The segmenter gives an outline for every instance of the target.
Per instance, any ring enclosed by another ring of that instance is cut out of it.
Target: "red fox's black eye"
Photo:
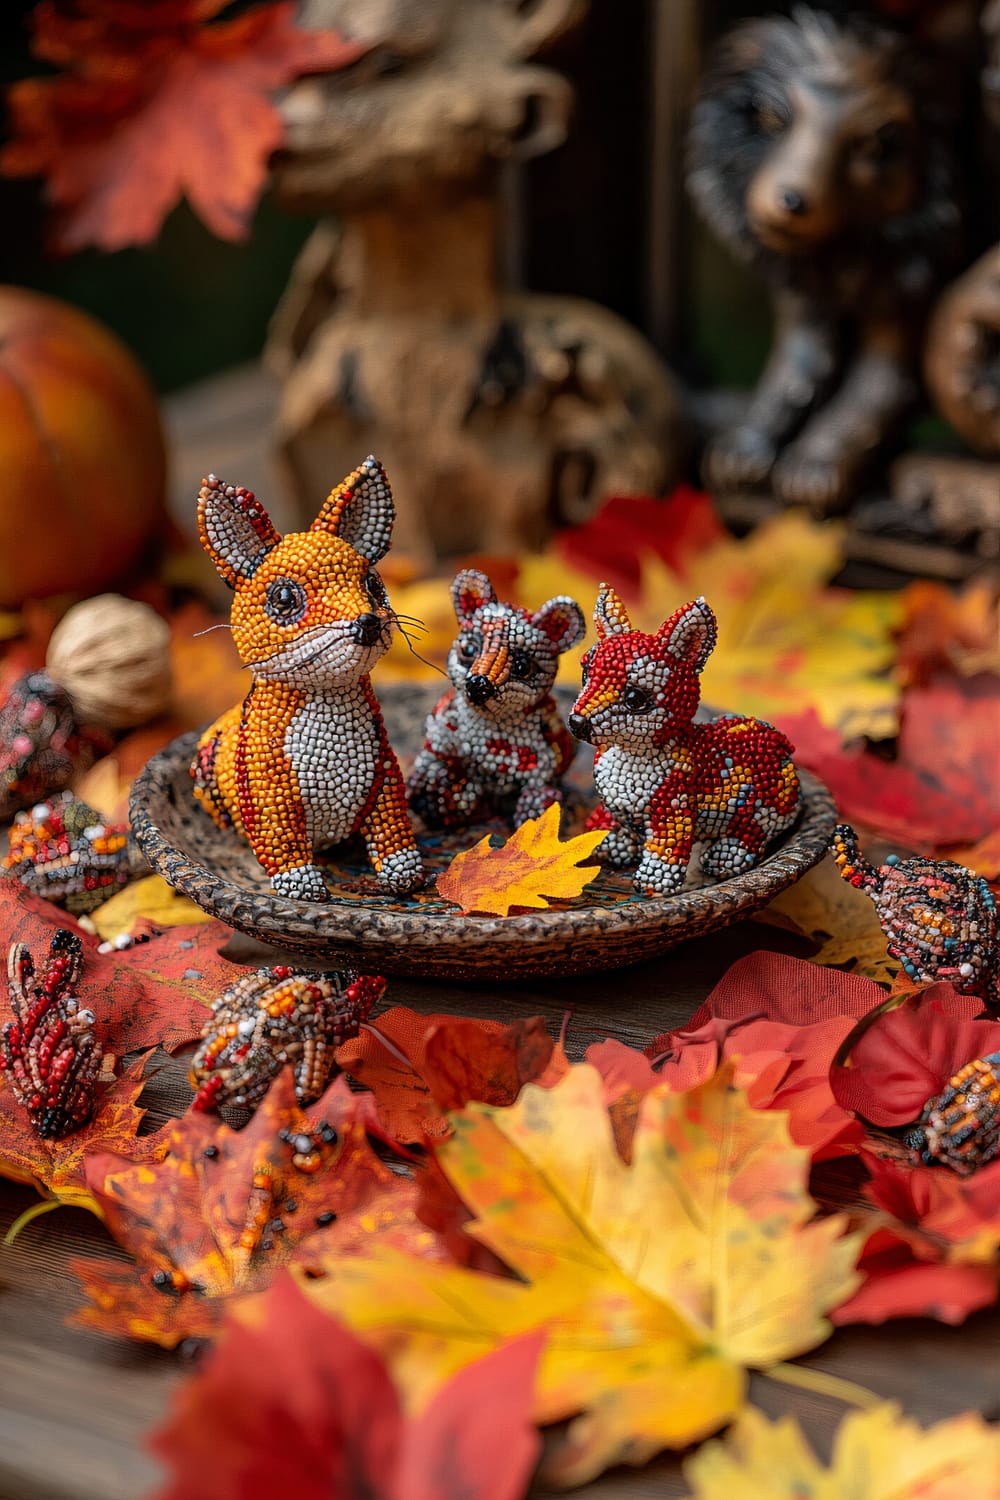
[[[591,663],[589,653],[581,659],[580,667],[581,669],[581,678],[582,684],[586,685],[589,679]]]
[[[531,656],[527,651],[517,649],[511,652],[510,663],[511,675],[515,678],[523,680],[530,676],[534,668],[534,662]]]
[[[635,713],[641,713],[650,709],[654,703],[650,694],[643,689],[633,686],[627,686],[623,694],[623,702],[629,711]]]
[[[457,643],[457,652],[461,660],[465,662],[469,662],[473,660],[476,654],[478,643],[476,637],[465,636],[461,636]]]
[[[297,622],[306,613],[307,599],[304,588],[296,581],[286,578],[278,578],[269,585],[266,596],[265,607],[267,614],[279,624],[285,625]]]
[[[370,569],[366,575],[364,583],[367,595],[374,609],[385,608],[389,607],[388,595],[383,581],[378,573],[374,569]]]

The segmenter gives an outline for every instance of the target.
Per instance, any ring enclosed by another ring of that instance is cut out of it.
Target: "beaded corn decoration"
[[[1000,1150],[1000,1052],[967,1062],[950,1080],[942,1092],[928,1101],[921,1115],[919,1125],[906,1135],[906,1144],[919,1153],[924,1163],[941,1162],[962,1175],[968,1175],[994,1158]]]
[[[654,635],[632,629],[625,605],[611,588],[602,586],[593,615],[599,641],[582,657],[583,687],[568,722],[572,734],[596,746],[594,777],[601,800],[586,827],[609,830],[597,856],[617,868],[635,867],[634,886],[639,894],[672,895],[683,887],[695,843],[701,842],[701,871],[717,882],[743,873],[757,863],[770,840],[793,824],[799,808],[799,784],[788,739],[770,725],[754,718],[727,716],[710,723],[694,723],[700,697],[699,676],[714,647],[717,633],[715,615],[701,597],[676,611]]]
[[[73,777],[90,766],[98,753],[109,747],[97,732],[81,729],[70,695],[44,671],[36,671],[14,681],[0,709],[0,822],[9,822],[17,810],[35,803],[68,786]]]
[[[348,970],[337,972],[294,971],[282,965],[245,973],[216,999],[190,1070],[190,1082],[197,1091],[192,1107],[209,1112],[229,1104],[255,1109],[284,1065],[293,1064],[296,1093],[301,1104],[320,1097],[335,1068],[335,1048],[355,1034],[385,989],[385,979]]]
[[[192,769],[196,798],[219,825],[244,834],[278,895],[312,903],[329,900],[323,874],[314,861],[315,852],[361,834],[379,884],[388,892],[407,893],[422,883],[421,861],[408,816],[404,784],[368,674],[390,645],[396,618],[374,564],[387,552],[396,511],[382,466],[371,456],[330,493],[310,531],[281,537],[252,493],[208,476],[197,503],[201,538],[221,575],[234,590],[231,623],[234,644],[254,680],[246,699],[211,726],[200,741]]]
[[[23,943],[13,943],[8,956],[9,1000],[16,1019],[6,1023],[0,1035],[0,1065],[18,1102],[26,1109],[34,1133],[45,1139],[59,1139],[84,1125],[93,1111],[101,1056],[93,1028],[94,1012],[81,1008],[74,990],[82,969],[83,952],[80,938],[62,928],[53,935],[46,967],[37,979],[31,955]]]
[[[452,685],[427,720],[424,742],[408,784],[410,804],[429,827],[457,826],[497,814],[512,815],[515,825],[538,816],[562,798],[560,783],[575,750],[551,694],[561,654],[582,639],[586,625],[578,603],[564,595],[551,599],[534,613],[498,600],[488,576],[469,568],[457,574],[450,589],[460,632],[450,651],[446,668]]]
[[[902,860],[893,854],[878,868],[865,861],[852,826],[842,823],[834,829],[830,849],[843,878],[866,893],[873,902],[892,957],[899,961],[907,975],[919,983],[948,982],[959,992],[979,996],[990,1005],[1000,1005],[1000,928],[995,897],[984,879],[971,870],[950,861],[937,861],[919,857]]]
[[[145,866],[125,826],[104,823],[98,812],[66,791],[17,814],[9,834],[10,851],[0,863],[33,892],[77,915],[91,911],[107,900]]]

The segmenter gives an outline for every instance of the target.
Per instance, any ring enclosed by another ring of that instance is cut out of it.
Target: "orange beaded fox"
[[[192,769],[196,797],[219,825],[243,832],[278,895],[316,903],[329,899],[323,875],[314,862],[314,851],[362,834],[379,882],[393,892],[409,892],[422,882],[421,862],[407,812],[404,785],[368,675],[391,641],[395,617],[374,564],[388,551],[395,511],[382,466],[371,456],[330,493],[310,531],[281,537],[252,493],[208,476],[199,494],[198,515],[201,538],[222,577],[235,589],[231,615],[234,644],[254,678],[245,702],[226,713],[202,735]]]

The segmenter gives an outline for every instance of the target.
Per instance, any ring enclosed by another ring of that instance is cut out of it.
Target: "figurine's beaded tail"
[[[863,856],[853,826],[839,823],[834,829],[830,844],[830,849],[842,878],[858,888],[864,889],[868,894],[873,894],[882,888],[883,881],[879,869],[868,862]]]

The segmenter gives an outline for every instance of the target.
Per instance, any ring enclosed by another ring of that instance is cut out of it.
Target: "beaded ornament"
[[[2,866],[13,873],[29,890],[77,915],[95,910],[146,866],[125,826],[104,823],[99,813],[66,791],[17,815],[9,833],[10,852],[2,859]]]
[[[771,725],[750,717],[726,716],[710,723],[694,723],[700,697],[699,675],[714,647],[718,630],[713,612],[702,598],[679,608],[654,635],[632,629],[625,605],[613,589],[602,585],[593,614],[599,640],[582,658],[583,686],[568,722],[573,735],[596,746],[594,778],[602,802],[588,820],[587,829],[608,829],[608,835],[596,854],[618,869],[635,866],[634,887],[640,894],[672,895],[683,887],[696,841],[701,843],[700,870],[713,882],[740,875],[757,863],[769,841],[793,824],[799,807],[799,784],[788,739]]]
[[[381,465],[371,456],[330,493],[310,531],[281,537],[251,492],[208,476],[200,492],[198,510],[201,538],[222,577],[235,589],[230,620],[234,643],[254,682],[245,700],[213,724],[200,741],[192,769],[196,797],[220,826],[234,828],[246,837],[277,894],[304,901],[326,902],[329,893],[313,854],[360,833],[379,882],[388,891],[407,893],[423,883],[421,863],[407,810],[404,785],[368,675],[390,644],[396,618],[374,564],[388,550],[395,513],[391,493]]]
[[[301,1104],[311,1102],[322,1094],[336,1066],[335,1051],[342,1042],[354,1036],[385,990],[385,979],[348,970],[340,972],[293,971],[283,965],[247,972],[213,1002],[212,1016],[203,1029],[202,1041],[191,1063],[190,1082],[197,1091],[192,1108],[207,1112],[230,1104],[255,1110],[283,1066],[293,1064],[296,1094]]]
[[[34,1133],[45,1139],[59,1139],[84,1125],[93,1111],[102,1055],[93,1030],[94,1012],[80,1008],[74,989],[82,971],[83,951],[80,938],[61,928],[53,936],[46,966],[37,978],[29,950],[21,943],[12,944],[8,958],[9,1000],[15,1019],[7,1023],[0,1034],[0,1065],[18,1102],[26,1109]]]
[[[830,848],[842,877],[871,897],[890,952],[910,978],[924,984],[947,980],[959,992],[979,996],[990,1005],[1000,1005],[1000,924],[995,897],[984,878],[952,861],[937,861],[919,857],[902,860],[893,854],[878,868],[865,861],[852,826],[843,823],[835,828]]]
[[[906,1144],[919,1153],[924,1163],[941,1162],[962,1175],[968,1175],[994,1158],[1000,1150],[1000,1052],[966,1063],[950,1080],[941,1094],[930,1099],[922,1112],[919,1125],[905,1135]]]
[[[582,639],[586,626],[579,604],[564,595],[549,600],[535,613],[498,600],[488,576],[476,569],[461,571],[452,582],[451,593],[460,632],[450,651],[446,668],[452,685],[427,720],[423,748],[418,755],[408,785],[410,804],[430,828],[457,826],[499,814],[512,816],[516,825],[541,815],[549,805],[562,801],[560,783],[575,752],[551,693],[561,654]]]
[[[8,823],[17,811],[35,803],[68,786],[74,776],[88,768],[111,744],[97,731],[82,729],[69,694],[44,671],[36,671],[14,681],[0,710],[0,821]]]

